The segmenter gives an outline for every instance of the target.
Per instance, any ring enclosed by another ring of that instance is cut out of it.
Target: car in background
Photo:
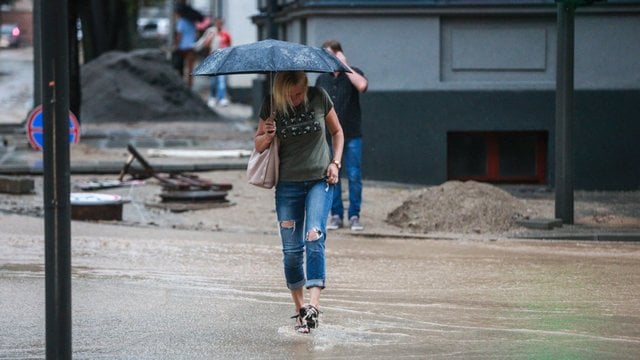
[[[14,23],[8,23],[6,24],[1,24],[0,39],[0,47],[3,48],[16,47],[20,46],[21,40],[22,40],[20,27]]]
[[[170,20],[169,15],[164,8],[150,7],[142,7],[139,12],[139,16],[137,20],[137,25],[139,36],[146,38],[158,38],[167,37],[170,33]]]

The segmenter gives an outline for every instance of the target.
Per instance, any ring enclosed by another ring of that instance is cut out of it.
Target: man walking
[[[356,231],[364,230],[360,220],[360,214],[362,199],[362,185],[361,162],[362,147],[361,118],[361,112],[359,94],[366,92],[368,85],[368,81],[361,70],[348,64],[340,43],[335,40],[329,40],[324,43],[322,47],[332,52],[351,72],[349,73],[344,72],[326,73],[319,76],[315,85],[327,91],[332,100],[344,133],[345,142],[343,156],[343,161],[348,181],[349,197],[348,219],[351,230]],[[341,180],[336,185],[329,222],[325,228],[333,230],[343,227],[344,209],[341,191]]]

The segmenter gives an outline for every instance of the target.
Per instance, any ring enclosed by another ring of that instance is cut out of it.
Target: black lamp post
[[[43,147],[45,254],[46,339],[46,359],[71,359],[71,261],[70,206],[69,97],[69,67],[68,4],[67,0],[37,0],[40,11],[40,30],[40,41],[38,45],[40,54],[40,81],[38,85],[41,92],[44,140]]]
[[[603,0],[556,0],[557,4],[557,59],[556,82],[556,110],[555,117],[556,123],[555,146],[555,217],[562,220],[566,224],[574,224],[574,161],[573,142],[574,108],[573,98],[574,90],[574,25],[575,11],[578,6],[589,5]]]

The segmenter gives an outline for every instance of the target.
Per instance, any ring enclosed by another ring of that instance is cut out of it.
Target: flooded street
[[[633,243],[502,240],[493,241],[449,240],[405,240],[351,236],[347,231],[328,235],[328,279],[321,303],[320,327],[310,335],[295,334],[291,318],[294,312],[283,280],[279,239],[270,231],[218,232],[141,228],[104,224],[72,222],[73,347],[75,359],[188,359],[405,358],[461,359],[486,358],[636,359],[640,353],[640,245]],[[0,359],[44,358],[44,291],[42,218],[4,214],[0,219]]]

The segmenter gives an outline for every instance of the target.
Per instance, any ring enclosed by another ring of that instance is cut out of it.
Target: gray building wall
[[[555,13],[551,7],[546,13],[469,16],[465,14],[429,15],[418,17],[366,16],[353,18],[328,15],[307,18],[307,44],[319,46],[326,38],[340,39],[350,62],[367,70],[371,90],[436,90],[555,89],[556,41]],[[640,89],[640,84],[640,39],[640,13],[630,14],[585,13],[577,12],[575,28],[575,89]],[[295,36],[298,20],[288,34],[289,41],[301,41]]]
[[[353,5],[340,9],[336,7],[291,8],[281,25],[285,30],[287,40],[319,45],[326,39],[340,39],[350,63],[364,70],[370,82],[369,91],[362,96],[364,133],[363,171],[365,178],[428,184],[438,184],[447,180],[447,135],[453,132],[493,132],[540,131],[548,134],[545,183],[553,185],[555,118],[556,36],[556,6],[431,6],[384,9]],[[619,5],[614,4],[578,9],[575,23],[575,189],[640,189],[640,161],[633,155],[640,132],[640,56],[640,3]]]

